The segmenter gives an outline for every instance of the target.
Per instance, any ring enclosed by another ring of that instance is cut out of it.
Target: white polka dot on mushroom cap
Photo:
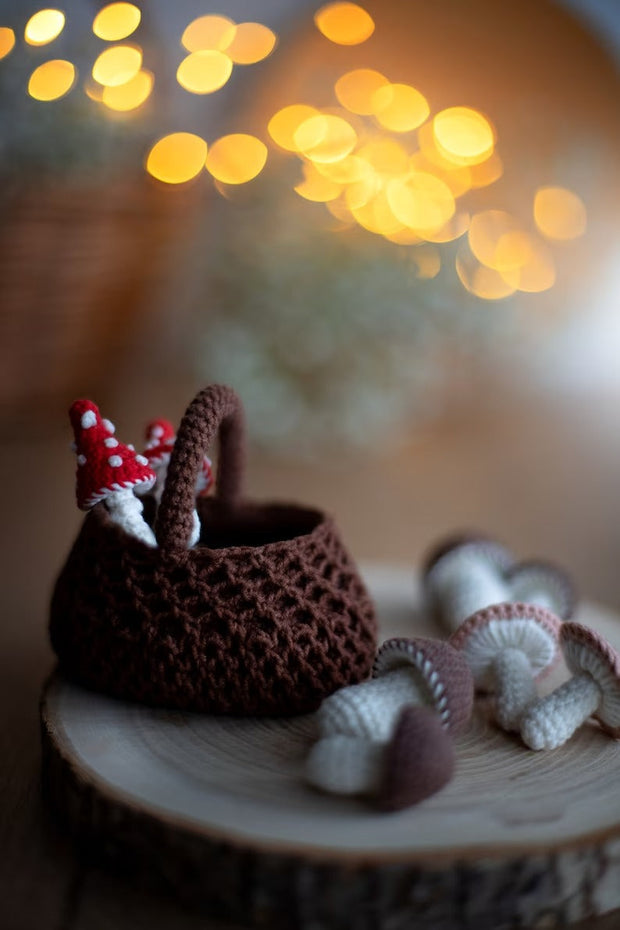
[[[108,419],[104,418],[103,420],[102,418],[102,423],[106,431],[110,433],[114,433],[115,431],[115,425]]]
[[[112,467],[120,467],[122,464],[122,457],[118,455],[113,455],[108,458],[108,464]]]
[[[148,465],[148,460],[145,456],[138,454],[135,458],[138,463],[142,465]]]
[[[94,412],[90,410],[86,410],[82,415],[80,423],[83,429],[88,429],[96,425],[97,420]]]
[[[152,435],[156,437],[160,437],[164,435],[164,430],[162,426],[155,426],[152,430]]]
[[[81,454],[77,456],[77,465],[82,466],[86,464],[87,460],[86,456],[82,454]]]
[[[109,448],[113,448],[119,445],[118,440],[114,437],[107,437],[104,441],[104,445]]]

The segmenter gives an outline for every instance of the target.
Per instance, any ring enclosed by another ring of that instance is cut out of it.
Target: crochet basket
[[[243,412],[237,395],[227,387],[212,384],[197,395],[180,424],[155,525],[158,548],[150,548],[112,522],[103,504],[97,504],[87,516],[57,581],[51,603],[50,636],[63,673],[86,686],[122,698],[172,708],[241,715],[290,714],[312,711],[333,690],[368,677],[376,649],[376,619],[373,605],[332,519],[318,510],[293,504],[247,502],[242,496],[245,452]],[[219,450],[216,497],[195,500],[195,480],[202,460],[219,432]],[[187,549],[195,505],[202,523],[201,539],[196,547]]]

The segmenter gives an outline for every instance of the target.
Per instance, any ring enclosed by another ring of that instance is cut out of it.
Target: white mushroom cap
[[[445,540],[433,549],[427,557],[422,572],[426,584],[431,586],[449,565],[455,561],[465,558],[485,563],[496,569],[499,573],[503,573],[514,564],[514,559],[511,553],[500,543],[490,538],[479,535],[463,533]]]
[[[574,675],[588,674],[595,680],[601,691],[601,701],[595,715],[604,728],[613,736],[620,737],[620,654],[601,636],[589,628],[574,622],[563,623],[560,633],[560,642],[567,666]]]
[[[577,598],[571,578],[564,570],[550,562],[544,560],[532,559],[515,564],[507,569],[505,576],[510,588],[510,596],[512,600],[529,603],[536,603],[547,608],[565,621],[573,614]]]
[[[494,683],[494,664],[498,656],[506,649],[517,649],[525,654],[535,677],[539,677],[555,664],[559,656],[558,637],[561,622],[557,616],[545,608],[534,605],[516,602],[493,605],[478,611],[469,617],[449,639],[450,644],[463,652],[473,675],[476,686],[483,688],[492,687]]]

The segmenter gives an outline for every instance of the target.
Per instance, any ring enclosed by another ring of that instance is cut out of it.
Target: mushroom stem
[[[124,529],[128,534],[132,535],[151,547],[156,547],[157,543],[153,531],[142,517],[143,505],[133,492],[132,488],[125,488],[109,495],[104,503],[110,515],[111,519]]]
[[[381,742],[389,739],[402,709],[405,705],[425,706],[431,703],[430,697],[416,681],[416,670],[412,667],[403,667],[356,685],[351,685],[340,689],[325,699],[317,712],[317,720],[322,736],[328,736],[338,734],[350,737],[360,737]]]
[[[496,683],[495,688],[495,710],[497,722],[504,730],[518,732],[522,715],[528,706],[536,700],[537,696],[531,665],[525,654],[519,648],[508,648],[501,651],[495,660],[493,669]]]
[[[585,672],[570,679],[553,692],[534,703],[522,717],[520,730],[523,741],[533,750],[554,749],[564,744],[582,724],[598,709],[602,695],[601,689],[592,676]]]
[[[438,571],[437,578],[432,584],[443,618],[450,631],[456,631],[466,618],[480,609],[507,600],[509,596],[508,586],[501,578],[497,569],[487,562],[483,561],[473,553],[462,553],[460,557],[452,560]]]
[[[327,792],[343,795],[374,794],[378,790],[383,771],[383,759],[385,744],[381,742],[340,734],[323,737],[313,746],[306,763],[306,778],[309,783]]]

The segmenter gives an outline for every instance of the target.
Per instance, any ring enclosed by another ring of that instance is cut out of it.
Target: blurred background
[[[141,445],[145,421],[160,415],[177,422],[197,389],[215,379],[236,387],[246,405],[252,448],[248,481],[252,495],[313,501],[335,513],[350,547],[360,559],[415,563],[438,535],[471,526],[500,536],[521,555],[545,555],[572,569],[585,596],[620,606],[616,564],[620,550],[620,365],[618,206],[620,11],[614,0],[552,0],[328,3],[285,0],[111,4],[71,0],[56,8],[0,0],[0,352],[0,412],[7,514],[3,560],[11,578],[9,620],[45,653],[45,609],[51,583],[79,524],[66,407],[77,396],[90,396],[117,425],[120,438]]]
[[[119,438],[140,448],[146,421],[163,416],[177,422],[196,391],[213,379],[234,385],[246,405],[251,443],[247,489],[254,496],[311,502],[334,512],[348,546],[359,560],[418,565],[424,551],[443,534],[471,527],[500,537],[519,556],[545,555],[571,570],[583,596],[620,608],[620,236],[617,219],[620,205],[620,8],[616,0],[362,0],[361,4],[299,0],[152,0],[136,4],[70,0],[49,8],[29,0],[0,0],[0,412],[3,598],[0,670],[2,793],[10,801],[0,813],[4,855],[3,914],[10,927],[40,927],[43,910],[53,926],[72,926],[83,880],[96,904],[84,927],[119,926],[121,905],[105,879],[82,878],[71,854],[45,832],[39,802],[38,695],[52,662],[46,631],[49,591],[82,519],[74,498],[75,465],[66,410],[76,396],[91,397],[117,425]]]

